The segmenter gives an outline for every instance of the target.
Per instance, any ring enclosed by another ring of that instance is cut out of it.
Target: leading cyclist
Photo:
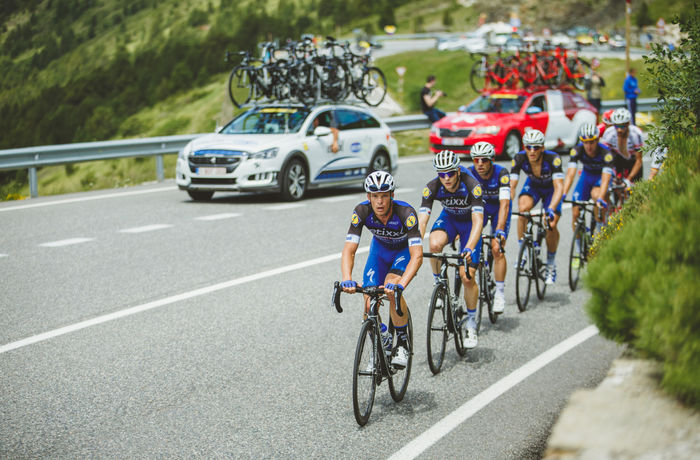
[[[517,154],[513,158],[510,178],[511,182],[511,199],[514,198],[520,171],[524,171],[528,176],[519,195],[518,208],[520,212],[530,211],[541,199],[550,225],[546,235],[547,251],[547,272],[545,284],[553,284],[556,280],[556,271],[555,258],[560,236],[557,226],[561,213],[563,190],[563,180],[564,176],[561,165],[561,159],[558,154],[544,149],[544,135],[540,130],[532,129],[524,134],[522,141],[525,149]],[[518,238],[520,247],[527,223],[527,218],[520,216],[518,222]]]
[[[491,248],[494,260],[493,265],[496,288],[493,311],[498,314],[503,313],[505,306],[505,298],[504,291],[507,266],[505,254],[500,251],[501,245],[505,245],[507,236],[509,232],[512,209],[510,189],[510,178],[508,169],[494,163],[495,151],[494,146],[487,142],[478,142],[470,149],[470,155],[474,163],[469,169],[470,173],[481,183],[485,209],[484,225],[490,220],[494,237],[491,243]]]
[[[432,163],[439,176],[429,182],[424,189],[419,215],[420,236],[424,236],[434,201],[439,200],[444,208],[430,231],[430,252],[439,252],[449,243],[454,241],[458,235],[460,239],[460,251],[469,266],[470,279],[466,277],[465,267],[460,265],[460,275],[464,288],[464,296],[467,307],[467,336],[464,343],[465,348],[475,348],[478,343],[476,317],[476,311],[479,292],[477,284],[474,279],[475,270],[478,265],[481,249],[481,234],[483,226],[483,210],[482,189],[478,181],[468,172],[460,168],[458,155],[451,151],[444,150],[436,154]],[[438,281],[440,261],[433,257],[431,264],[436,283]]]
[[[355,256],[358,247],[363,226],[367,228],[374,236],[371,242],[368,258],[364,270],[362,287],[383,285],[391,306],[390,316],[397,333],[398,342],[396,352],[391,364],[397,367],[406,367],[408,360],[407,313],[408,307],[402,293],[416,274],[422,263],[422,241],[414,208],[407,203],[393,199],[394,195],[395,185],[392,175],[384,171],[375,171],[367,176],[364,184],[368,199],[355,207],[341,257],[342,287],[344,292],[355,293],[357,284],[352,278]],[[365,295],[365,313],[369,308],[369,297]],[[386,343],[392,336],[382,333],[382,340]],[[395,308],[397,299],[402,313],[400,317]],[[381,324],[382,332],[386,331],[386,325]]]
[[[630,124],[631,118],[631,114],[627,108],[618,108],[612,114],[610,118],[613,125],[607,128],[601,138],[600,142],[616,153],[614,160],[617,175],[634,182],[641,180],[643,176],[642,161],[642,154],[641,149],[644,144],[642,132],[637,126]]]

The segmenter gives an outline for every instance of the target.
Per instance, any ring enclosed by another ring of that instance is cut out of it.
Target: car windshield
[[[490,95],[482,95],[480,96],[470,104],[462,111],[469,113],[515,113],[519,112],[527,97],[510,94],[492,94]]]
[[[222,129],[220,133],[227,134],[282,134],[298,132],[311,110],[303,107],[263,107],[252,109],[238,116]]]

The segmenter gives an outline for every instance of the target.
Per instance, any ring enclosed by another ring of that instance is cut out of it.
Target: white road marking
[[[446,435],[456,427],[467,420],[483,408],[512,388],[545,366],[564,354],[597,334],[599,330],[592,324],[539,355],[510,374],[492,385],[468,401],[410,442],[390,457],[389,460],[414,459]]]
[[[87,238],[77,237],[79,238],[74,238],[45,243],[39,244],[39,246],[46,247],[59,247],[77,244],[88,242],[94,240],[94,238]]]
[[[268,206],[263,209],[267,210],[283,210],[296,208],[303,207],[306,205],[302,203],[287,203],[289,204],[284,204],[278,205]]]
[[[4,257],[8,257],[10,255],[6,254],[0,254],[0,258]]]
[[[196,217],[195,220],[208,221],[220,220],[225,219],[237,217],[242,215],[239,213],[220,213],[222,214],[217,214],[205,216]]]
[[[95,200],[128,196],[178,190],[173,186],[169,187],[165,187],[154,189],[135,191],[128,191],[97,195],[93,196],[74,198],[56,201],[52,201],[7,207],[0,207],[0,212],[48,206]]]
[[[340,259],[342,253],[336,253],[286,266],[231,280],[150,302],[111,313],[49,331],[0,346],[0,354],[16,349],[90,327],[174,303],[247,283],[320,264]],[[369,252],[369,246],[358,248],[357,254]]]
[[[150,225],[125,229],[118,231],[121,233],[140,233],[158,230],[166,228],[172,227],[172,225],[166,224],[154,224]]]

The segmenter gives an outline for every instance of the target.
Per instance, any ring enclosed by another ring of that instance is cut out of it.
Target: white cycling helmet
[[[610,117],[612,124],[616,125],[620,125],[628,123],[631,121],[631,114],[629,110],[625,108],[619,108],[614,111]]]
[[[470,151],[470,155],[472,159],[477,158],[486,158],[492,160],[495,156],[495,150],[493,145],[489,142],[481,141],[473,145]]]
[[[523,145],[528,145],[543,146],[545,141],[544,134],[540,131],[536,129],[533,129],[526,131],[522,139]]]
[[[456,169],[459,167],[460,161],[459,156],[453,152],[448,150],[443,150],[436,154],[433,160],[433,166],[436,171],[448,171]]]
[[[383,171],[375,171],[369,174],[366,179],[364,185],[365,191],[369,193],[390,192],[395,190],[395,185],[393,177],[389,172]]]
[[[578,136],[581,141],[592,141],[596,140],[599,136],[599,130],[596,125],[589,123],[587,124],[583,124],[579,129],[579,134]]]

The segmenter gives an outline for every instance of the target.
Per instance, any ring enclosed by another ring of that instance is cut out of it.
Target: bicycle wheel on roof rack
[[[249,77],[249,73],[247,68],[241,65],[234,67],[229,76],[228,87],[229,97],[236,108],[239,108],[250,101],[252,94],[252,83]]]
[[[474,62],[471,68],[470,73],[470,84],[472,88],[475,92],[480,93],[485,89],[486,85],[486,79],[488,75],[488,66],[486,60],[479,60]]]
[[[376,67],[369,67],[363,72],[361,83],[362,99],[370,106],[375,107],[382,103],[386,95],[387,89],[386,79],[382,71]]]

